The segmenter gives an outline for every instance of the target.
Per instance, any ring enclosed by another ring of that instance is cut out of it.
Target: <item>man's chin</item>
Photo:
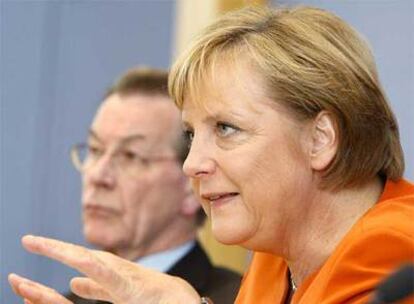
[[[97,230],[96,228],[90,229],[89,229],[85,227],[83,232],[85,240],[90,244],[100,249],[114,248],[117,241],[112,237],[113,231],[111,232],[107,230],[109,229],[101,229]]]

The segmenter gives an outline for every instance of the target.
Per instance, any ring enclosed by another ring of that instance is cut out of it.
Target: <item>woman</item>
[[[251,8],[227,15],[207,28],[175,64],[170,75],[170,92],[181,110],[185,132],[191,142],[190,152],[184,164],[184,171],[191,178],[194,190],[211,220],[214,237],[226,244],[238,244],[255,251],[252,264],[244,279],[236,303],[366,303],[379,281],[401,263],[413,259],[413,224],[414,186],[401,179],[404,165],[396,121],[390,109],[378,80],[374,61],[368,47],[355,31],[333,14],[316,8],[300,7],[275,10]],[[57,259],[85,273],[90,279],[73,279],[72,288],[80,295],[123,303],[200,303],[200,296],[187,284],[181,280],[145,270],[107,254],[43,238],[27,237],[23,241],[28,250]],[[11,274],[10,281],[16,292],[33,303],[50,303],[64,300],[48,288]]]

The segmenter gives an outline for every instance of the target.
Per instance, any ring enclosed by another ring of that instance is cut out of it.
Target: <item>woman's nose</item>
[[[185,174],[189,177],[194,178],[200,178],[209,176],[215,172],[216,168],[216,163],[212,156],[213,155],[208,147],[205,145],[197,144],[194,139],[190,149],[190,150],[186,159],[183,165],[183,170]]]

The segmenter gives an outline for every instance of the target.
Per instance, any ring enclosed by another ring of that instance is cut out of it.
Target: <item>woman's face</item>
[[[191,179],[195,194],[199,197],[204,209],[211,219],[213,233],[218,240],[227,244],[237,244],[257,250],[278,251],[277,246],[284,241],[285,233],[289,235],[289,226],[297,222],[297,214],[310,179],[309,166],[306,155],[308,143],[306,127],[289,116],[286,111],[276,109],[275,103],[266,98],[257,74],[251,69],[242,65],[233,70],[225,66],[217,67],[214,79],[207,81],[196,96],[199,100],[191,98],[184,101],[182,115],[185,132],[192,141],[190,152],[184,164],[184,171]]]

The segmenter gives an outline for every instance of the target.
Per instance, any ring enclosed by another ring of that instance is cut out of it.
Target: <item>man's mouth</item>
[[[85,205],[83,209],[84,214],[89,217],[96,217],[103,218],[112,217],[118,215],[119,215],[119,211],[112,208],[105,207],[94,205]]]

